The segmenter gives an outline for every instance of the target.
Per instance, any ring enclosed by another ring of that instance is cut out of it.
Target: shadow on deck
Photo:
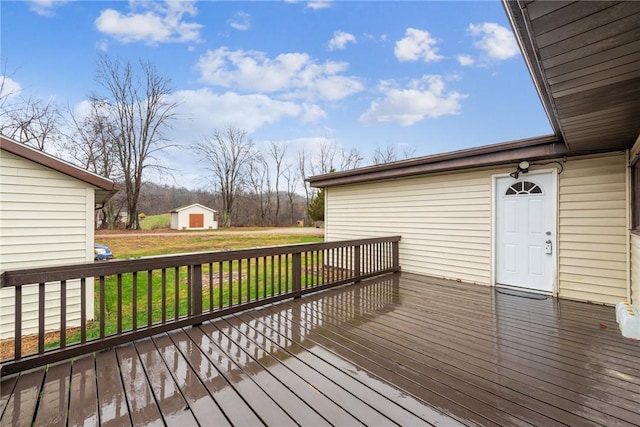
[[[0,425],[136,425],[157,424],[178,425],[396,425],[640,425],[640,343],[622,338],[618,332],[613,308],[551,298],[540,300],[499,293],[493,288],[463,284],[404,273],[396,274],[232,315],[194,327],[187,327],[98,353],[2,379],[0,394]]]

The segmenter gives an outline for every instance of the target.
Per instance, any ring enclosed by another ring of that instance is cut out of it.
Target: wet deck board
[[[398,425],[602,425],[615,426],[640,425],[640,342],[623,339],[617,330],[613,308],[554,299],[539,300],[498,293],[494,289],[405,274],[334,290],[245,312],[190,328],[181,329],[96,354],[3,379],[0,388],[0,426],[29,425],[175,425]]]

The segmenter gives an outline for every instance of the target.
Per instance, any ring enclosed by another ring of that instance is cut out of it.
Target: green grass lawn
[[[169,213],[165,213],[167,214],[151,215],[146,217],[140,221],[140,225],[141,229],[145,230],[166,229],[170,228],[170,224],[171,218]]]

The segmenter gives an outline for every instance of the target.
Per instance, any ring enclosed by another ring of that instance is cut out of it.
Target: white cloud
[[[444,82],[441,76],[435,75],[425,75],[420,79],[412,80],[408,86],[404,88],[399,87],[396,81],[382,81],[379,88],[384,97],[371,103],[370,108],[360,116],[360,121],[365,124],[396,122],[403,126],[409,126],[428,118],[435,118],[445,115],[459,114],[460,108],[460,101],[467,96],[454,91],[446,91]]]
[[[306,53],[287,53],[281,54],[272,59],[267,57],[265,53],[256,51],[230,51],[224,46],[200,57],[196,66],[200,73],[201,82],[237,90],[265,93],[278,93],[284,97],[292,99],[300,98],[313,99],[338,100],[364,89],[359,79],[340,75],[348,68],[348,64],[344,62],[327,61],[323,63],[318,63]]]
[[[69,2],[67,0],[29,0],[29,7],[30,11],[42,16],[55,16],[55,9],[64,5]]]
[[[22,88],[20,84],[14,80],[7,76],[2,75],[0,78],[0,100],[10,99],[18,95],[22,92]]]
[[[335,31],[331,40],[330,40],[328,45],[330,50],[340,50],[345,49],[348,43],[357,43],[356,37],[352,34],[346,32],[340,31]]]
[[[229,25],[233,28],[240,31],[247,31],[251,26],[251,17],[248,13],[241,11],[236,13],[234,18],[229,20]]]
[[[513,33],[507,28],[495,23],[486,22],[476,25],[470,24],[467,31],[471,35],[477,40],[473,44],[485,53],[489,59],[501,60],[505,60],[515,56],[519,53],[519,49]]]
[[[152,45],[171,42],[196,42],[200,40],[200,30],[203,25],[193,22],[189,22],[183,19],[185,15],[194,16],[198,13],[193,1],[178,1],[154,2],[131,0],[130,4],[131,12],[125,15],[113,9],[104,9],[95,22],[96,28],[101,32],[111,36],[122,43],[142,42]]]
[[[316,0],[312,1],[307,2],[307,8],[309,8],[315,10],[323,9],[332,7],[331,6],[332,0]]]
[[[457,60],[460,65],[463,66],[470,66],[474,64],[475,60],[472,56],[464,54],[462,54],[457,56]]]
[[[407,61],[416,61],[421,60],[425,62],[434,62],[444,58],[438,54],[437,40],[431,36],[428,31],[421,30],[412,28],[408,28],[405,33],[405,37],[396,42],[394,52],[398,60],[402,62]]]
[[[173,98],[179,105],[179,114],[185,118],[180,124],[174,124],[174,127],[183,127],[179,133],[200,135],[213,129],[232,125],[241,127],[249,132],[253,132],[262,127],[288,118],[293,119],[298,119],[306,123],[312,123],[326,117],[326,113],[318,106],[311,104],[301,104],[291,101],[278,100],[263,94],[252,94],[244,95],[233,92],[217,93],[207,88],[195,90],[182,90],[173,94]]]

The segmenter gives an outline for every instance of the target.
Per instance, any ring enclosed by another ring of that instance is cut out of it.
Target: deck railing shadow
[[[267,304],[393,272],[400,271],[398,248],[399,236],[335,242],[165,256],[5,271],[0,276],[0,290],[5,298],[8,292],[12,300],[14,337],[10,341],[11,352],[3,351],[1,374],[6,375],[112,347],[173,329],[202,323],[207,320]],[[35,320],[23,315],[29,308],[37,314]]]

